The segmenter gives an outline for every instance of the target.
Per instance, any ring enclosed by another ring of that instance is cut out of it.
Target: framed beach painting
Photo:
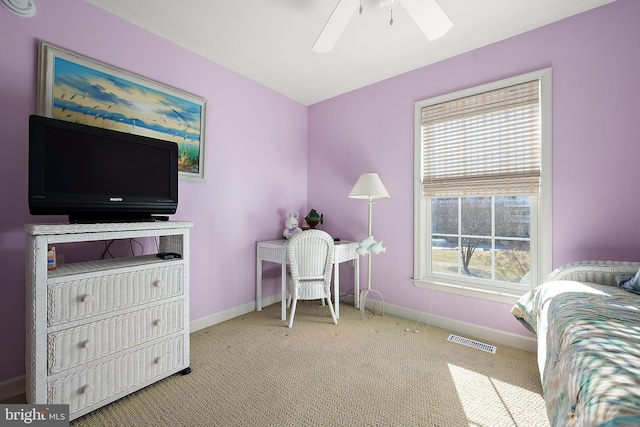
[[[51,45],[45,42],[39,42],[39,55],[37,111],[39,115],[171,141],[178,144],[179,154],[179,178],[192,181],[204,181],[204,164],[206,101],[198,97]]]

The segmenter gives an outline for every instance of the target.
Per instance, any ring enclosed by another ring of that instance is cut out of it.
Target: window
[[[540,282],[551,270],[551,69],[539,71],[416,103],[415,204],[414,282],[416,286],[510,303]]]

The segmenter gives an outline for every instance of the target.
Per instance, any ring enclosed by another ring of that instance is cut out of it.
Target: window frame
[[[552,130],[552,96],[551,68],[546,68],[517,76],[422,100],[415,103],[414,114],[415,146],[414,157],[414,273],[413,278],[414,286],[438,291],[511,304],[530,289],[541,283],[551,271],[552,261]],[[485,283],[473,279],[430,272],[431,258],[431,200],[423,195],[422,174],[422,134],[421,111],[424,106],[440,103],[529,81],[540,79],[541,151],[540,195],[531,197],[531,235],[530,246],[532,265],[530,285],[526,287],[516,284],[504,286],[503,282]]]

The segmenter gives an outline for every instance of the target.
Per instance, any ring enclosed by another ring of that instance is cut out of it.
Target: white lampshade
[[[358,199],[369,199],[369,200],[385,198],[389,198],[390,196],[377,173],[366,173],[361,175],[349,194],[348,197]]]

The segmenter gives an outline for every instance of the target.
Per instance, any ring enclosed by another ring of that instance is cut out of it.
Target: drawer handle
[[[91,340],[85,340],[82,344],[82,348],[87,349],[91,349],[93,346],[93,344]]]
[[[82,302],[84,303],[88,303],[94,301],[94,297],[92,295],[86,294],[81,299]]]
[[[159,326],[163,324],[163,323],[162,319],[158,319],[154,321],[154,325],[157,326]]]
[[[161,280],[158,280],[154,281],[153,285],[158,288],[162,288],[164,285],[163,281]]]
[[[81,391],[83,394],[92,392],[94,389],[94,385],[90,384],[86,384],[88,385],[83,386],[81,390]]]
[[[155,358],[154,361],[155,364],[159,364],[163,362],[163,357],[159,356]]]

